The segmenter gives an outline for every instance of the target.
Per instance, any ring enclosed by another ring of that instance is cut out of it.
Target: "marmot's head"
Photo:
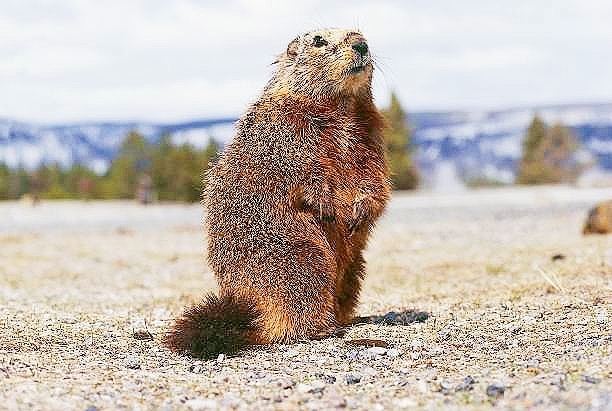
[[[302,34],[289,43],[286,51],[277,59],[278,69],[268,87],[274,92],[294,93],[316,98],[334,97],[352,95],[371,95],[370,87],[373,69],[372,59],[368,45],[362,34],[356,31],[339,29],[323,29]]]

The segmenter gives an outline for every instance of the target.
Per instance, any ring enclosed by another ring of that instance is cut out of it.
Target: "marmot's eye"
[[[313,45],[316,47],[320,47],[328,45],[328,42],[319,35],[317,35],[313,37]]]

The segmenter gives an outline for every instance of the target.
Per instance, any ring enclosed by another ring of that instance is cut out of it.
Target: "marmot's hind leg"
[[[258,309],[262,314],[259,320],[262,332],[262,340],[268,342],[295,342],[300,340],[316,338],[333,334],[337,329],[338,324],[336,319],[335,306],[335,264],[331,254],[311,241],[304,240],[290,244],[290,248],[284,254],[283,264],[275,267],[274,289],[260,294]]]
[[[361,287],[361,282],[365,274],[365,261],[360,253],[349,265],[345,271],[341,282],[338,286],[337,293],[337,318],[340,325],[346,325],[351,324],[358,301]]]

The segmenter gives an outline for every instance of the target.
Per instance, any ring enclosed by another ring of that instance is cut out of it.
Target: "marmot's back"
[[[372,63],[367,43],[359,32],[334,29],[306,33],[293,40],[277,61],[277,70],[260,97],[238,121],[236,136],[208,173],[204,198],[208,239],[208,260],[219,283],[220,297],[211,296],[204,302],[188,310],[167,336],[166,343],[172,349],[206,357],[233,350],[250,343],[288,342],[332,334],[339,327],[349,324],[355,309],[364,272],[363,249],[375,220],[380,216],[391,193],[380,131],[382,120],[372,101],[371,89]]]

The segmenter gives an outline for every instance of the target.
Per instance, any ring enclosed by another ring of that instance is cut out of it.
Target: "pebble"
[[[225,408],[235,409],[240,407],[245,402],[238,397],[232,394],[228,394],[230,393],[224,395],[220,402],[220,405]]]
[[[365,354],[364,356],[368,357],[371,359],[375,359],[380,356],[386,355],[388,350],[386,348],[380,347],[371,347],[365,350]]]
[[[355,384],[360,382],[362,377],[360,374],[354,373],[349,373],[351,374],[346,374],[345,379],[347,384],[352,385],[350,384]]]
[[[204,367],[202,363],[198,361],[193,363],[189,366],[189,372],[196,373],[202,373],[204,369]]]
[[[359,353],[357,350],[353,349],[351,350],[349,350],[346,354],[346,358],[351,361],[353,361],[357,360]]]
[[[294,380],[290,378],[286,377],[288,378],[281,377],[275,381],[276,386],[281,387],[279,388],[286,389],[293,388],[296,384]]]
[[[402,355],[402,351],[399,350],[394,348],[392,348],[387,350],[386,355],[390,358],[394,358],[398,357]]]
[[[133,332],[133,338],[137,340],[145,341],[149,341],[153,340],[153,336],[152,335],[148,330],[144,329],[138,329]]]
[[[457,391],[469,391],[473,389],[473,385],[475,382],[474,378],[470,376],[466,376],[461,383],[457,385],[456,390]]]
[[[592,384],[598,384],[601,380],[601,379],[587,375],[582,375],[581,378],[582,381]]]
[[[139,359],[135,356],[129,356],[125,358],[124,362],[124,366],[129,369],[140,369],[141,365]]]
[[[378,371],[371,367],[363,367],[360,372],[362,376],[371,377],[376,377],[374,376],[378,375]]]
[[[315,388],[311,385],[303,383],[298,383],[295,388],[297,392],[301,394],[313,393]]]
[[[219,409],[219,404],[216,400],[212,399],[205,398],[201,399],[198,398],[194,399],[188,400],[183,404],[189,409],[194,411],[213,410]]]
[[[412,409],[416,408],[418,404],[413,399],[409,398],[399,398],[401,399],[396,399],[393,403],[394,407],[397,409]]]
[[[327,384],[334,384],[336,381],[336,377],[332,375],[318,373],[314,375],[323,381]]]
[[[505,386],[501,384],[496,383],[488,386],[486,390],[486,394],[490,397],[497,398],[503,396],[505,392],[506,388]]]
[[[445,380],[443,380],[439,382],[440,392],[446,395],[447,395],[453,392],[453,385],[449,382]]]
[[[451,333],[451,331],[449,328],[445,328],[437,332],[438,341],[442,341],[446,340],[450,337]]]
[[[327,385],[324,381],[319,380],[315,380],[311,382],[312,390],[309,392],[314,393],[322,393],[325,389]]]

